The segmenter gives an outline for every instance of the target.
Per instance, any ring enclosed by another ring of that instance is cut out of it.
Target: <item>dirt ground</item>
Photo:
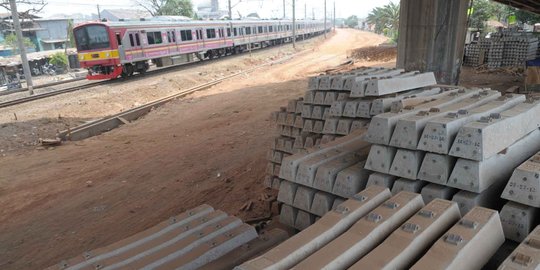
[[[96,119],[121,112],[126,110],[178,92],[185,89],[237,72],[248,69],[261,63],[283,58],[294,53],[292,46],[281,46],[259,50],[255,50],[250,57],[248,53],[236,56],[232,56],[212,61],[181,66],[164,74],[162,73],[133,78],[127,81],[119,80],[113,81],[109,84],[82,90],[49,98],[0,109],[0,156],[16,155],[41,148],[36,145],[40,138],[54,138],[57,132]],[[298,43],[298,51],[311,50],[323,41],[320,37]],[[0,102],[6,101],[28,96],[27,92],[23,92],[4,96],[0,96]],[[63,85],[41,89],[36,89],[36,93],[48,92],[55,88],[64,88],[69,86]],[[69,85],[81,85],[80,81]]]
[[[271,193],[262,186],[266,164],[265,155],[276,129],[269,120],[269,113],[286,104],[287,100],[301,96],[307,85],[306,76],[312,75],[343,62],[349,49],[383,43],[385,38],[374,34],[344,29],[325,42],[306,43],[305,48],[311,50],[284,63],[264,68],[254,73],[222,83],[209,89],[170,103],[156,110],[135,122],[99,136],[47,150],[33,150],[36,146],[16,147],[29,139],[52,134],[49,129],[60,128],[136,106],[187,87],[235,70],[243,61],[255,61],[247,56],[238,57],[149,78],[63,95],[6,109],[0,111],[0,140],[13,140],[12,151],[5,151],[0,159],[0,269],[40,269],[90,250],[118,241],[199,204],[206,203],[247,220],[269,214],[266,204],[257,200],[262,193]],[[282,47],[259,53],[261,62],[286,50]],[[17,141],[12,132],[29,130],[36,130],[34,135]],[[255,202],[252,211],[239,211],[240,207],[249,200]],[[372,62],[368,65],[379,65],[383,63]],[[14,121],[13,111],[19,120]]]
[[[492,88],[493,90],[504,91],[514,86],[520,86],[521,90],[524,91],[524,83],[525,77],[522,72],[518,72],[517,70],[505,70],[503,69],[491,71],[483,69],[479,69],[470,67],[462,67],[460,78],[460,85],[468,87],[483,87]]]

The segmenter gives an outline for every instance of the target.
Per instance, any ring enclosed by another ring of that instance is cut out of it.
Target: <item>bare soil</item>
[[[9,140],[9,149],[0,160],[0,269],[40,269],[96,248],[107,245],[150,227],[169,217],[201,204],[207,203],[245,220],[265,216],[270,212],[267,205],[257,199],[263,193],[272,193],[262,187],[266,163],[265,154],[276,129],[269,120],[269,113],[286,104],[287,100],[301,96],[308,85],[306,77],[335,66],[345,61],[347,51],[358,47],[375,45],[384,42],[385,38],[374,34],[341,28],[333,37],[324,42],[313,41],[304,47],[310,50],[284,63],[264,68],[254,73],[230,80],[159,108],[139,120],[115,130],[83,141],[70,143],[48,150],[34,150],[36,146],[26,144],[41,136],[51,136],[52,131],[136,106],[221,75],[244,68],[253,62],[262,61],[290,49],[276,48],[261,52],[259,58],[243,56],[147,78],[55,97],[0,110],[0,141]],[[240,207],[249,200],[255,202],[252,211],[239,211]],[[385,63],[370,62],[369,65],[380,65]]]

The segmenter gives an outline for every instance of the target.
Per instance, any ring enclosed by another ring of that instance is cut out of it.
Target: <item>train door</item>
[[[142,46],[141,34],[138,30],[137,32],[129,32],[128,35],[129,42],[130,48],[129,50],[125,50],[126,55],[126,59],[134,62],[144,57],[143,47]]]
[[[219,28],[220,38],[222,45],[224,45],[225,47],[226,43],[226,39],[225,28]]]
[[[118,51],[120,59],[126,59],[125,56],[125,51],[124,47],[122,43],[122,37],[123,37],[121,32],[119,31],[117,31],[116,33],[115,31],[115,35],[118,47]]]
[[[203,29],[201,28],[197,28],[195,31],[197,41],[197,45],[199,50],[203,50],[205,47],[205,40],[203,36]]]
[[[167,32],[168,50],[170,55],[173,55],[177,53],[178,51],[177,37],[174,29],[170,29],[165,32]]]

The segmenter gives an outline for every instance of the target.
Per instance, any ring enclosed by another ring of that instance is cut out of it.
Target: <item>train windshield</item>
[[[97,49],[110,48],[109,37],[106,27],[101,25],[91,25],[83,27],[79,28],[74,31],[74,35],[76,40],[77,48],[78,51],[92,50]]]

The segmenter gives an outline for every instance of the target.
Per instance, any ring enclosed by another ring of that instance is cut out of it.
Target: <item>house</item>
[[[31,18],[25,18],[21,19],[21,24],[23,36],[29,38],[34,44],[34,48],[27,48],[27,52],[34,52],[51,50],[64,48],[68,37],[68,26],[71,20],[71,19],[62,18],[54,19],[45,19],[35,16],[31,16]],[[0,23],[0,43],[3,43],[7,35],[14,33],[13,24],[10,13],[0,14],[1,25]],[[10,54],[9,52],[12,48],[4,48],[0,51],[0,55]]]

